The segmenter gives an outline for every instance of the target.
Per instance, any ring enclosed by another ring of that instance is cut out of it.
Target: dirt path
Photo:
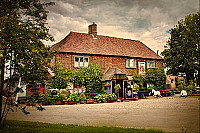
[[[187,130],[187,132],[199,132],[199,119],[200,121],[199,112],[199,106],[200,106],[198,98],[190,98],[168,97],[162,97],[164,98],[159,98],[141,99],[137,101],[126,102],[120,103],[109,103],[95,104],[73,105],[61,105],[45,106],[46,110],[42,112],[37,111],[33,108],[27,108],[31,113],[30,115],[26,116],[19,111],[14,113],[9,113],[8,119],[22,120],[31,121],[36,121],[52,123],[56,123],[73,124],[84,125],[107,126],[118,126],[122,127],[143,128],[155,128],[164,130],[168,132],[180,132],[183,130]]]

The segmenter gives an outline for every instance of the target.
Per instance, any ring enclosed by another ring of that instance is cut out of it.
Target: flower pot
[[[47,103],[42,103],[42,106],[49,105],[49,102],[45,102]]]
[[[121,98],[120,100],[118,97],[117,102],[121,102]]]
[[[29,102],[25,102],[25,105],[28,106],[35,106],[36,104],[37,103]]]
[[[85,103],[89,104],[93,104],[94,103],[94,99],[89,99],[85,101],[87,102]]]
[[[108,100],[108,103],[113,103],[115,101],[113,100]]]
[[[135,97],[133,97],[132,100],[135,101],[138,99]]]
[[[76,101],[68,101],[68,105],[71,105],[79,103]]]
[[[57,101],[56,100],[55,105],[64,105],[64,102],[60,101]]]

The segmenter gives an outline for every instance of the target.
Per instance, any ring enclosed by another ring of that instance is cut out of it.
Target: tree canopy
[[[176,26],[170,30],[170,34],[171,36],[167,42],[168,49],[166,49],[161,53],[164,57],[164,61],[165,65],[168,69],[167,73],[169,74],[178,75],[181,73],[186,75],[186,78],[189,84],[189,80],[194,80],[195,77],[194,74],[199,74],[198,78],[200,78],[200,14],[199,12],[195,14],[191,14],[185,17],[185,19],[180,20]]]
[[[32,88],[36,93],[37,87],[37,83],[41,83],[44,84],[44,82],[47,78],[46,77],[47,67],[54,53],[53,51],[49,51],[45,46],[42,41],[44,40],[49,41],[54,41],[53,37],[49,33],[49,29],[46,25],[47,15],[46,7],[54,4],[52,3],[42,3],[38,0],[1,0],[0,3],[0,46],[1,52],[0,50],[1,61],[1,82],[0,97],[2,103],[2,94],[4,83],[4,70],[6,62],[10,64],[8,67],[10,74],[8,81],[9,94],[8,97],[10,96],[10,91],[15,88],[18,83],[20,78],[21,78],[22,83],[26,84],[28,88]],[[4,116],[5,112],[1,116],[1,123]],[[1,113],[2,108],[0,108]]]
[[[49,85],[49,88],[52,89],[59,89],[59,90],[61,89],[65,89],[67,86],[69,82],[68,81],[67,74],[67,70],[61,65],[62,64],[56,63],[54,68],[53,66],[52,69],[55,75],[52,79],[51,76],[48,81]]]
[[[102,80],[103,73],[102,72],[101,67],[97,64],[90,63],[88,66],[89,67],[84,67],[80,68],[77,70],[68,69],[68,71],[67,73],[69,82],[76,84],[76,85],[85,86],[86,90],[86,93],[104,93],[104,85],[105,85],[103,81]]]

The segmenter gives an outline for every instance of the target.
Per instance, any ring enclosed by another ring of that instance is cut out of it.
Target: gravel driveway
[[[109,126],[129,127],[134,128],[154,128],[161,129],[168,132],[182,132],[182,130],[189,132],[199,132],[199,122],[200,118],[199,113],[199,106],[200,106],[198,98],[188,98],[172,97],[152,98],[142,99],[135,101],[126,102],[118,103],[110,103],[75,105],[59,105],[45,106],[46,110],[42,112],[36,111],[36,108],[28,108],[31,114],[26,117],[21,111],[13,112],[15,113],[9,112],[8,119],[20,120],[31,121],[36,121],[52,123],[76,124],[81,125]]]

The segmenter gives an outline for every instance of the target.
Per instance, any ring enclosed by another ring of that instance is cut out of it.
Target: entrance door
[[[119,97],[123,98],[123,80],[118,79],[117,81],[116,79],[116,84],[120,84],[120,88],[121,87],[119,91]]]

